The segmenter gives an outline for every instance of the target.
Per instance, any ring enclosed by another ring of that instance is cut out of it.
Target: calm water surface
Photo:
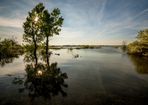
[[[62,87],[63,91],[68,95],[63,96],[59,91],[56,95],[51,94],[51,97],[44,97],[45,94],[39,95],[32,99],[26,89],[23,93],[18,90],[25,85],[24,84],[18,85],[20,84],[13,84],[12,82],[15,77],[24,77],[26,74],[25,67],[26,63],[23,60],[25,56],[21,56],[17,58],[12,59],[8,59],[0,62],[0,105],[148,105],[148,59],[144,58],[136,57],[127,55],[119,49],[110,47],[103,47],[99,49],[93,49],[69,50],[65,49],[57,50],[53,50],[53,53],[50,59],[50,63],[57,62],[57,66],[60,68],[61,72],[67,73],[69,79],[65,79],[65,83],[69,86],[67,87]],[[78,53],[79,57],[76,57]]]

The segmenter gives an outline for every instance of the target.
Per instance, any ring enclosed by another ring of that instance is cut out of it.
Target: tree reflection
[[[19,57],[17,56],[15,57],[10,57],[0,58],[0,66],[2,67],[9,63],[12,63],[16,57],[17,58]]]
[[[39,63],[37,63],[37,64],[33,62],[27,63],[25,68],[26,74],[25,78],[15,78],[13,81],[14,84],[23,84],[24,87],[19,89],[20,92],[24,92],[24,90],[27,90],[29,97],[33,100],[37,97],[44,97],[46,99],[51,99],[51,97],[59,94],[60,92],[62,96],[67,96],[67,93],[62,89],[69,86],[65,83],[65,79],[67,79],[68,78],[66,73],[62,73],[60,69],[60,68],[56,67],[59,65],[55,62],[56,63],[46,64],[48,63],[43,61]],[[23,58],[29,62],[30,60],[31,62],[31,57],[30,59],[28,54],[24,56],[28,58]]]
[[[148,59],[146,58],[135,56],[130,55],[129,57],[133,63],[135,67],[137,72],[141,74],[148,74],[148,68],[147,67]]]

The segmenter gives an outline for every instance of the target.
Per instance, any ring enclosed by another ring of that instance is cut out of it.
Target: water
[[[12,83],[15,77],[23,78],[26,73],[25,68],[27,63],[23,61],[24,56],[20,56],[19,58],[15,58],[6,63],[1,63],[0,72],[0,105],[50,105],[108,105],[147,105],[148,103],[147,98],[148,100],[148,64],[147,66],[148,59],[144,58],[136,57],[127,55],[118,48],[107,47],[103,47],[99,49],[89,49],[69,50],[65,49],[57,50],[53,50],[53,53],[50,59],[50,63],[57,62],[57,66],[62,73],[67,73],[68,79],[64,79],[64,83],[69,86],[63,87],[62,84],[58,85],[56,89],[56,93],[50,90],[50,93],[47,87],[42,89],[42,85],[39,85],[41,90],[35,91],[38,93],[33,95],[33,99],[29,94],[29,89],[27,89],[23,92],[19,93],[19,89],[24,87],[24,84],[18,85],[20,84],[14,84]],[[62,94],[61,89],[64,93],[65,95]],[[79,56],[76,57],[77,53]],[[45,93],[49,93],[48,95]],[[43,84],[48,85],[49,84]]]

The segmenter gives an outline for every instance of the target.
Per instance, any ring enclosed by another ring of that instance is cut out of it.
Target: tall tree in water
[[[38,44],[45,39],[46,43],[45,47],[46,51],[46,60],[48,65],[49,63],[49,50],[48,52],[49,46],[49,37],[52,37],[54,35],[59,35],[59,33],[61,30],[62,24],[64,19],[59,15],[61,14],[59,9],[58,8],[54,9],[50,14],[47,9],[46,11],[42,3],[39,3],[30,13],[29,11],[29,15],[26,19],[26,21],[23,26],[24,28],[24,34],[23,36],[24,42],[30,43],[28,44],[33,45],[33,49],[32,51],[34,55],[35,61],[36,65],[38,61],[37,58],[37,52]]]
[[[42,31],[43,32],[46,39],[46,59],[47,57],[46,61],[47,59],[47,64],[49,64],[49,49],[48,51],[49,47],[49,37],[52,37],[54,35],[59,35],[59,33],[61,30],[61,29],[63,22],[64,18],[63,20],[62,16],[60,16],[61,12],[60,14],[60,9],[57,8],[55,9],[50,13],[48,13],[48,10],[45,10],[43,15],[43,19],[41,20],[43,20],[43,24]]]
[[[33,60],[34,59],[35,59],[35,63],[36,65],[38,61],[37,57],[37,53],[38,43],[40,43],[43,39],[44,38],[41,32],[42,21],[41,17],[42,18],[44,10],[44,7],[42,3],[39,3],[39,4],[35,6],[36,7],[32,9],[29,13],[29,14],[26,19],[26,23],[25,21],[23,25],[24,31],[23,38],[24,42],[27,42],[28,44],[33,46],[33,48],[32,52],[34,56]]]

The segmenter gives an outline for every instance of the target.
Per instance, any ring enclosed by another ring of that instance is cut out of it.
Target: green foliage
[[[43,41],[44,37],[41,30],[43,28],[41,28],[43,25],[43,21],[42,21],[44,9],[45,7],[44,8],[43,3],[39,3],[39,4],[35,6],[35,9],[34,7],[30,13],[29,11],[29,15],[26,19],[26,21],[23,26],[24,30],[24,34],[23,36],[24,42],[28,42],[26,43],[30,44],[31,48],[30,49],[30,57],[31,55],[35,56],[31,58],[35,59],[36,65],[38,61],[37,56],[37,52],[38,44],[42,43],[40,42]]]
[[[54,9],[50,14],[48,11],[49,10],[45,10],[43,14],[42,21],[43,22],[42,29],[41,29],[43,34],[45,35],[46,39],[46,48],[48,43],[47,40],[48,42],[48,37],[55,35],[59,35],[59,33],[61,30],[61,29],[63,22],[64,19],[60,16],[60,10],[58,8]]]
[[[48,57],[48,49],[49,37],[53,36],[54,35],[59,35],[59,33],[61,30],[61,29],[63,22],[64,19],[60,16],[60,9],[57,8],[55,9],[50,13],[45,8],[43,4],[44,3],[39,3],[39,4],[35,6],[35,9],[34,7],[30,13],[29,11],[29,15],[26,19],[26,21],[23,26],[24,28],[24,33],[23,38],[25,43],[26,42],[31,45],[30,46],[29,48],[26,47],[24,47],[28,49],[26,50],[29,51],[33,54],[35,59],[37,64],[37,54],[38,46],[43,46],[44,43],[44,46],[46,46],[41,48],[45,48],[41,51],[45,51],[44,49],[46,49],[46,56]],[[43,43],[44,40],[47,42]]]
[[[49,46],[49,37],[51,37],[55,35],[59,35],[59,33],[61,30],[61,29],[63,22],[64,19],[60,16],[61,12],[60,14],[60,9],[56,8],[50,13],[49,14],[48,10],[44,10],[43,14],[42,15],[42,19],[41,17],[42,21],[41,33],[45,36],[43,37],[47,40],[46,41],[45,45],[47,62],[49,62],[48,60],[49,54],[49,50],[48,52]],[[43,51],[45,51],[44,49]]]
[[[35,40],[36,43],[43,41],[43,39],[47,36],[59,35],[60,30],[61,31],[60,27],[62,27],[63,21],[64,20],[60,15],[60,10],[58,8],[54,9],[50,14],[48,11],[49,10],[45,10],[43,4],[44,3],[39,3],[35,8],[34,7],[30,13],[29,11],[29,15],[26,19],[26,21],[23,26],[24,28],[24,33],[23,38],[25,43],[26,42],[32,44],[33,44]]]
[[[30,44],[38,43],[42,41],[43,40],[43,36],[41,32],[41,29],[40,29],[42,25],[42,20],[41,20],[44,9],[44,7],[42,3],[39,3],[35,8],[34,7],[30,13],[29,11],[29,15],[26,19],[26,21],[23,25],[24,30],[24,34],[23,36],[24,42],[26,42]]]
[[[0,65],[1,67],[5,66],[5,65],[13,62],[15,58],[19,57],[17,56],[13,57],[1,57],[0,60]]]
[[[26,62],[34,61],[35,58],[34,53],[34,45],[33,45],[28,44],[24,45],[25,56],[24,54],[25,58],[24,56],[25,59],[23,60]]]
[[[22,49],[21,45],[17,44],[19,43],[13,39],[3,39],[5,40],[0,40],[0,58],[3,59],[1,58],[11,57],[18,56],[18,55],[23,53],[23,47]]]
[[[133,42],[128,45],[128,53],[133,54],[144,56],[148,56],[148,29],[144,29],[146,30],[143,30],[138,33],[137,40]]]
[[[148,46],[148,29],[144,29],[146,30],[143,30],[139,32],[137,37],[138,41],[142,44],[147,44]]]
[[[129,53],[136,54],[141,54],[142,52],[141,46],[139,42],[137,41],[133,41],[135,42],[130,43],[128,46]]]

